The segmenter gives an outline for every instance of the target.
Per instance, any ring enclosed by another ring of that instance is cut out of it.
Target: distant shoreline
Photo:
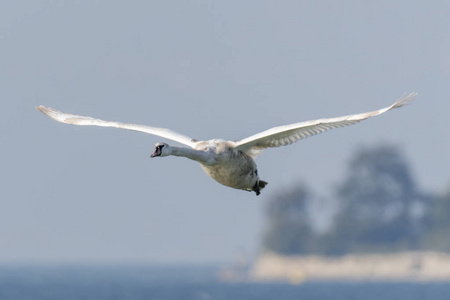
[[[353,254],[337,257],[329,257],[313,255],[305,256],[283,256],[272,253],[267,253],[262,255],[249,267],[248,274],[250,280],[260,282],[280,281],[281,282],[300,283],[306,280],[370,280],[409,281],[413,280],[426,281],[450,281],[450,254],[437,252],[402,252],[398,253],[378,254]]]
[[[335,257],[313,255],[301,256],[284,256],[273,253],[266,253],[259,256],[253,263],[245,265],[239,265],[223,270],[221,278],[228,281],[275,282],[285,282],[295,284],[299,284],[305,281],[329,280],[338,281],[419,281],[450,282],[450,254],[446,253],[428,251],[426,252],[407,252],[376,254],[351,254]]]

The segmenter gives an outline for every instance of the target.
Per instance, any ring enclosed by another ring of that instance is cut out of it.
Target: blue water
[[[286,284],[224,283],[217,280],[217,269],[210,267],[75,267],[35,267],[0,267],[0,300],[57,300],[82,299],[86,300],[127,299],[198,300],[246,299],[250,300],[275,299],[282,300],[299,299],[320,300],[324,299],[343,300],[391,300],[405,300],[450,299],[450,283],[412,283],[362,282],[354,283],[332,282],[308,282],[297,286]]]

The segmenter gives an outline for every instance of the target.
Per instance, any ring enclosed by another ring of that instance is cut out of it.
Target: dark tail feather
[[[261,191],[268,183],[264,181],[261,180],[257,182],[254,187],[253,190],[256,193],[257,197],[260,193],[260,189]]]

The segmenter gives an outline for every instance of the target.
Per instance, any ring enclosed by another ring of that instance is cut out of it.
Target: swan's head
[[[160,156],[162,157],[171,155],[171,149],[169,145],[165,143],[158,143],[155,145],[155,149],[154,151],[150,156],[151,158]]]

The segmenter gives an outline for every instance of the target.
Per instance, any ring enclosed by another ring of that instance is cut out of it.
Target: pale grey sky
[[[450,64],[450,1],[132,1],[3,1],[0,5],[0,97],[2,105],[1,129],[0,262],[112,262],[119,263],[136,262],[161,263],[230,261],[239,253],[256,254],[264,227],[264,206],[269,198],[298,181],[304,181],[320,193],[327,194],[339,180],[350,156],[356,147],[387,142],[400,145],[410,160],[418,182],[426,189],[440,191],[450,184],[449,94]],[[410,105],[351,127],[334,130],[287,147],[268,150],[257,159],[261,178],[270,183],[260,196],[224,187],[207,177],[196,163],[181,158],[149,159],[149,155],[160,138],[117,129],[69,126],[55,122],[43,116],[33,107],[41,104],[72,113],[112,120],[167,127],[198,139],[240,139],[274,126],[307,120],[363,112],[388,106],[405,92],[419,92],[420,98]]]

